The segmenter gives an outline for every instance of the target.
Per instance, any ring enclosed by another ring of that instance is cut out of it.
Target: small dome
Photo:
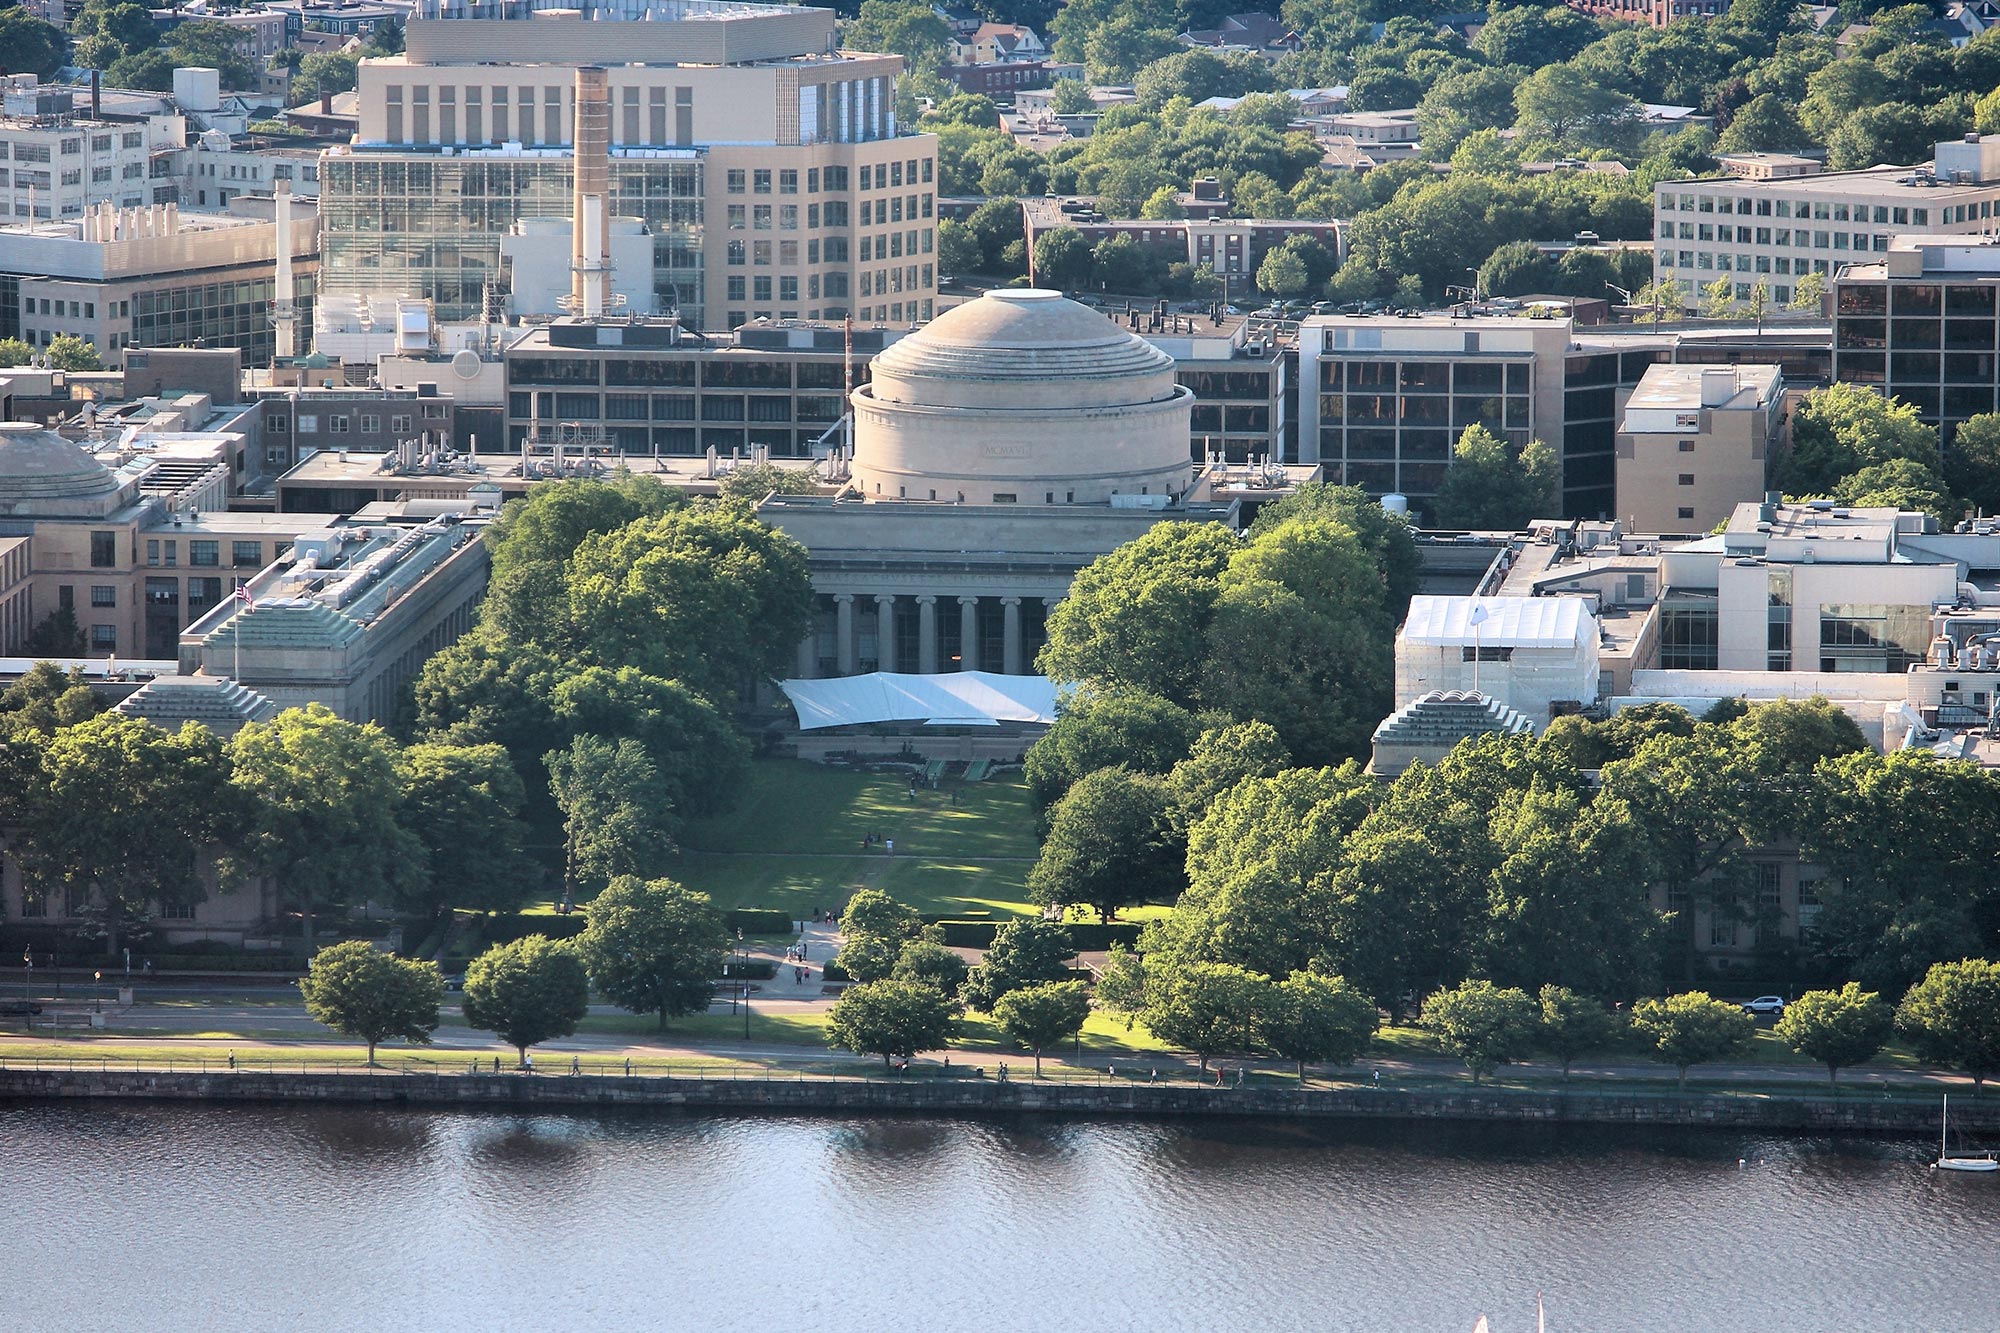
[[[77,498],[97,495],[116,488],[118,481],[109,469],[76,444],[55,433],[29,423],[0,423],[0,485],[11,498],[32,500]]]
[[[945,312],[921,329],[895,342],[875,358],[870,376],[878,384],[906,379],[1034,381],[1143,377],[1172,371],[1173,359],[1165,352],[1097,312],[1054,291],[1034,289],[997,290]]]

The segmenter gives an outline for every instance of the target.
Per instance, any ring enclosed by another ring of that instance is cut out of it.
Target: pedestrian
[[[886,839],[886,852],[888,856],[893,858],[894,852],[894,839]]]
[[[496,1075],[501,1072],[501,1058],[496,1054],[493,1059],[493,1071]]]
[[[236,1059],[234,1051],[230,1050],[227,1057],[228,1068],[233,1071],[236,1067]]]
[[[1246,1071],[1244,1067],[1239,1066],[1236,1070],[1236,1080],[1235,1085],[1238,1089],[1242,1088],[1244,1084]]]
[[[1372,1085],[1379,1089],[1380,1079],[1380,1069],[1372,1069]]]
[[[1156,1066],[1150,1070],[1149,1083],[1157,1084],[1158,1078],[1158,1071]]]
[[[629,1078],[632,1076],[632,1059],[628,1056],[624,1063],[624,1068],[625,1076]]]
[[[1109,1079],[1114,1080],[1116,1079],[1115,1065],[1107,1064],[1107,1075]]]
[[[524,1053],[523,1058],[523,1067],[527,1072],[532,1073],[534,1068],[534,1064],[532,1054]]]
[[[479,1057],[472,1057],[469,1073],[475,1076],[478,1074],[480,1067]]]
[[[809,947],[803,941],[799,946],[799,956],[802,961],[809,959]]]
[[[580,1060],[580,1056],[573,1055],[572,1068],[573,1075],[581,1075]]]
[[[943,1069],[948,1072],[951,1066],[950,1058],[947,1052],[943,1058]]]

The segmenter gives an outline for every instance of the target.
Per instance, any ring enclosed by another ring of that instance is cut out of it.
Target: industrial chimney
[[[606,70],[588,66],[576,70],[574,101],[572,251],[572,286],[568,308],[575,314],[591,319],[602,315],[605,307],[609,256],[609,171],[610,115]]]
[[[275,287],[272,318],[275,329],[275,359],[282,361],[297,357],[297,313],[294,303],[292,257],[290,182],[281,180],[275,183],[274,201],[276,264]]]

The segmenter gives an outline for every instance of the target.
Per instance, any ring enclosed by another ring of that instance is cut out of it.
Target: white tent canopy
[[[801,730],[840,726],[914,722],[934,726],[997,726],[1003,723],[1054,723],[1056,715],[1056,686],[1042,676],[971,672],[930,674],[873,673],[841,678],[784,680],[779,684],[795,709]]]

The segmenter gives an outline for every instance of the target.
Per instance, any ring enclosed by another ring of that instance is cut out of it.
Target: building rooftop
[[[1596,642],[1595,617],[1581,599],[1566,597],[1467,597],[1420,595],[1412,598],[1402,635],[1407,642],[1435,646],[1542,648],[1564,648]]]
[[[1779,391],[1783,373],[1776,365],[1742,365],[1729,367],[1672,364],[1649,366],[1627,402],[1625,410],[1696,411],[1701,409],[1752,410],[1768,406]]]
[[[114,706],[112,711],[123,715],[141,717],[171,731],[192,720],[220,736],[232,735],[248,723],[267,721],[281,710],[270,698],[226,678],[204,676],[158,675]]]
[[[1991,197],[1996,182],[1957,182],[1935,175],[1929,165],[1902,166],[1886,164],[1859,170],[1762,179],[1738,177],[1712,178],[1683,178],[1660,181],[1657,188],[1663,190],[1716,185],[1734,191],[1752,187],[1797,196],[1820,197],[1838,201],[1862,189],[1872,196],[1885,193],[1909,196],[1910,203],[1945,205],[1964,198]]]

